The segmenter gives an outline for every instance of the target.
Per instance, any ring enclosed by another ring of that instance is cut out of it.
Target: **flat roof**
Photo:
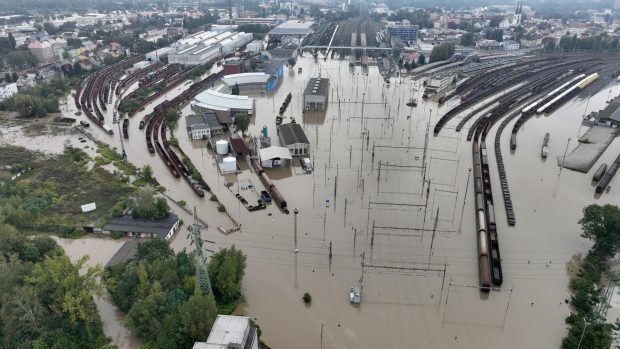
[[[302,128],[299,124],[295,123],[288,123],[286,124],[282,124],[278,126],[278,130],[281,138],[285,144],[285,145],[289,145],[299,143],[311,144],[310,143]]]
[[[209,89],[198,94],[194,99],[200,106],[215,110],[224,110],[237,109],[252,110],[254,105],[254,101],[252,97],[227,94],[222,93]]]
[[[243,344],[250,329],[250,322],[248,317],[224,315],[218,315],[212,327],[206,343],[206,348],[212,349],[221,348],[229,348],[229,344],[236,344],[240,345]]]
[[[222,77],[222,81],[226,83],[229,86],[233,86],[236,84],[243,85],[241,84],[261,83],[265,83],[270,79],[270,75],[263,72],[252,72],[248,73],[244,73],[227,75]]]
[[[173,227],[180,219],[174,214],[170,213],[167,217],[157,220],[152,220],[140,218],[135,218],[131,216],[124,216],[112,218],[103,228],[103,230],[110,231],[141,233],[150,233],[156,235],[163,240]]]
[[[311,21],[292,20],[288,20],[275,28],[268,33],[271,35],[307,35],[313,32],[313,31],[310,27],[315,23]]]
[[[284,147],[270,146],[272,147],[263,148],[259,149],[259,154],[261,161],[268,160],[276,159],[276,158],[292,160],[292,157],[288,148]]]
[[[601,111],[599,113],[599,118],[602,119],[609,119],[613,120],[617,122],[620,122],[620,97],[616,97]]]
[[[325,78],[310,78],[310,79],[304,91],[304,95],[321,95],[326,96],[328,92],[329,83],[329,79]]]

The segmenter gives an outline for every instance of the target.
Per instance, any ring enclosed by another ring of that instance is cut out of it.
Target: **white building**
[[[206,111],[223,111],[228,113],[232,117],[239,113],[243,112],[253,116],[254,110],[254,101],[252,97],[245,96],[226,94],[209,89],[198,94],[191,103],[191,106],[193,110],[205,112]]]
[[[329,92],[329,79],[318,77],[320,78],[311,78],[308,83],[304,91],[303,100],[303,110],[306,111],[310,110],[313,111],[325,110],[327,107]]]
[[[188,65],[194,65],[203,64],[219,57],[228,55],[238,48],[243,46],[252,41],[253,34],[241,32],[235,33],[227,31],[223,32],[207,31],[203,31],[188,36],[177,41],[173,46],[174,50],[169,53],[168,57],[169,63],[178,63]]]
[[[445,74],[441,75],[437,75],[430,77],[427,85],[428,89],[434,90],[435,91],[439,91],[447,87],[452,82],[453,78],[452,74]]]
[[[5,84],[0,84],[0,101],[2,101],[13,96],[18,93],[17,84],[18,83],[3,83]]]
[[[518,50],[520,47],[519,43],[515,41],[509,40],[505,41],[504,41],[499,44],[502,49],[507,51],[514,50]]]
[[[259,149],[259,155],[262,167],[267,168],[280,167],[284,167],[287,163],[287,159],[289,162],[292,158],[291,154],[288,148],[284,147],[270,146],[272,147],[263,148]]]
[[[256,329],[251,326],[249,318],[247,317],[227,315],[218,315],[213,325],[210,333],[206,342],[195,342],[192,349],[258,349],[258,341]]]

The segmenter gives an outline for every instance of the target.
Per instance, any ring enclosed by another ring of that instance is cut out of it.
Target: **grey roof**
[[[300,125],[296,123],[289,123],[287,124],[283,124],[278,126],[278,130],[280,135],[281,140],[286,144],[283,145],[289,145],[297,143],[301,143],[310,144],[308,139]]]
[[[217,115],[213,112],[206,112],[204,115],[204,119],[209,128],[213,130],[216,129],[223,129],[223,127],[218,120]]]
[[[601,119],[609,119],[613,120],[617,122],[620,122],[620,97],[616,97],[608,104],[606,108],[601,111],[600,110],[599,117]]]
[[[207,113],[201,114],[190,115],[186,117],[187,130],[207,129],[207,128],[212,130],[223,129],[223,127],[219,121],[215,113],[211,112],[205,112]]]
[[[180,220],[176,215],[171,213],[165,218],[157,220],[152,220],[140,218],[134,218],[131,216],[124,216],[113,218],[103,227],[103,230],[109,231],[113,231],[139,233],[149,233],[154,234],[159,238],[164,239],[171,229]]]
[[[329,79],[325,78],[310,78],[310,79],[304,91],[304,95],[308,95],[315,94],[320,95],[327,96],[328,92],[329,84]],[[316,92],[314,92],[315,88],[316,86]],[[316,84],[317,82],[318,80],[318,85]]]
[[[112,267],[120,263],[126,262],[134,258],[136,253],[137,244],[139,243],[138,239],[131,239],[133,240],[126,241],[120,248],[112,257],[105,267]]]

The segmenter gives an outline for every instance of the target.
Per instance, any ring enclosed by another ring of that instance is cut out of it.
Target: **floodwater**
[[[273,348],[498,348],[558,348],[565,333],[564,319],[570,310],[563,300],[568,297],[566,264],[575,253],[585,253],[591,244],[579,237],[581,209],[591,203],[617,203],[620,198],[617,190],[595,198],[590,174],[581,174],[564,169],[561,173],[553,157],[562,155],[570,136],[569,153],[576,145],[586,101],[574,99],[550,115],[531,118],[518,133],[518,149],[512,154],[509,148],[509,124],[501,140],[517,223],[515,227],[507,227],[492,145],[489,156],[504,274],[504,285],[487,296],[479,293],[472,184],[465,198],[472,145],[465,140],[467,126],[458,134],[454,130],[459,118],[451,121],[438,136],[432,136],[432,127],[454,102],[441,106],[421,99],[422,86],[407,79],[393,78],[389,87],[373,65],[366,74],[358,67],[350,69],[347,61],[302,58],[297,62],[304,72],[285,71],[282,83],[274,95],[256,96],[256,113],[248,132],[256,136],[265,124],[274,145],[278,144],[274,118],[288,91],[294,94],[284,122],[293,117],[301,124],[310,140],[314,173],[304,174],[297,161],[289,170],[266,170],[292,209],[299,208],[297,245],[294,236],[294,214],[284,215],[272,204],[266,210],[249,213],[234,196],[237,191],[251,202],[258,198],[253,191],[238,189],[236,183],[251,183],[262,189],[260,179],[244,165],[241,174],[225,177],[219,176],[213,159],[201,141],[191,142],[186,135],[184,118],[179,121],[174,132],[181,145],[235,221],[243,225],[240,231],[225,236],[216,227],[232,227],[235,223],[207,198],[198,198],[185,182],[173,178],[157,155],[149,155],[138,120],[155,105],[130,120],[130,139],[124,143],[129,160],[139,166],[149,164],[172,200],[185,200],[209,225],[202,235],[215,243],[211,250],[235,244],[249,256],[243,285],[245,300],[242,310],[262,327],[264,340]],[[302,114],[302,92],[309,78],[319,73],[330,80],[330,105],[325,113]],[[358,287],[363,274],[362,305],[352,307],[347,299],[350,287]],[[587,111],[602,109],[609,93],[609,87],[591,97]],[[596,163],[611,162],[620,151],[620,142],[616,139]],[[90,132],[100,139],[120,148],[119,131],[113,137],[92,126]],[[191,248],[182,229],[172,240],[173,249]],[[540,159],[540,147],[546,131],[551,133],[548,160]],[[306,307],[300,299],[305,291],[312,295],[312,305]],[[186,223],[191,221],[190,215],[173,206]],[[412,97],[419,101],[414,109],[404,104]],[[620,93],[620,87],[614,84],[612,96]],[[496,125],[487,139],[494,139]],[[182,115],[192,113],[187,105]],[[172,95],[189,86],[181,85]]]
[[[93,267],[97,265],[104,266],[115,252],[121,247],[125,240],[115,240],[90,236],[81,238],[77,240],[73,239],[67,239],[53,236],[54,240],[62,247],[73,262],[81,258],[85,255],[89,255],[89,260],[85,267]],[[117,346],[120,349],[130,349],[139,348],[142,343],[140,339],[132,335],[130,330],[125,327],[122,322],[124,318],[123,314],[113,303],[105,290],[101,296],[95,296],[94,300],[102,321],[105,335],[112,339],[112,344]]]

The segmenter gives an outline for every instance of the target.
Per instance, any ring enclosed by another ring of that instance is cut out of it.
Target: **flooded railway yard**
[[[504,282],[487,293],[480,292],[473,174],[467,170],[472,166],[471,143],[466,140],[473,118],[458,133],[454,130],[466,112],[454,116],[437,135],[432,131],[439,119],[459,102],[453,99],[442,104],[421,97],[425,89],[420,80],[392,77],[388,85],[373,64],[366,72],[344,60],[300,58],[294,70],[285,69],[282,83],[274,94],[255,95],[255,111],[248,133],[257,136],[265,125],[274,145],[278,144],[275,116],[289,91],[294,96],[284,115],[284,124],[295,118],[309,138],[313,173],[305,173],[296,159],[290,167],[265,170],[287,202],[291,214],[285,214],[274,204],[250,213],[235,196],[236,192],[252,203],[259,198],[246,184],[263,189],[260,178],[241,157],[239,173],[221,176],[206,141],[189,141],[184,117],[179,119],[173,131],[181,149],[189,156],[228,213],[218,212],[216,203],[198,196],[186,182],[173,177],[158,155],[149,153],[138,122],[157,105],[190,87],[182,83],[129,119],[128,138],[123,140],[128,160],[139,167],[149,164],[170,200],[172,209],[187,223],[192,217],[173,202],[185,200],[209,226],[201,233],[219,249],[234,244],[249,256],[243,287],[245,302],[237,311],[258,320],[264,339],[272,348],[464,348],[518,348],[557,348],[566,331],[564,319],[571,309],[563,300],[569,297],[567,263],[588,250],[590,242],[580,237],[578,221],[583,207],[591,203],[618,203],[617,188],[595,198],[591,176],[601,162],[611,164],[620,152],[620,143],[615,138],[587,175],[558,167],[555,159],[577,147],[576,139],[589,128],[581,126],[582,116],[604,107],[609,97],[620,95],[620,84],[610,80],[589,95],[579,94],[548,115],[538,114],[518,129],[518,149],[510,150],[510,133],[505,131],[500,142],[517,224],[508,226],[492,141],[487,147]],[[302,95],[309,78],[319,75],[330,80],[329,106],[325,112],[302,112]],[[137,348],[140,343],[130,338],[120,322],[105,318],[116,314],[108,308],[101,312],[108,334],[120,348]],[[97,139],[119,149],[122,135],[115,127],[113,136],[93,124],[88,131]],[[175,250],[191,247],[183,227],[170,243]],[[110,258],[120,244],[100,249],[108,240],[96,238],[87,251],[109,251]],[[547,131],[551,134],[548,159],[540,159],[541,142]],[[361,305],[351,305],[348,298],[350,287],[361,288]],[[301,299],[304,292],[312,294],[312,305],[306,307]],[[494,139],[499,122],[489,127],[488,140]],[[70,98],[65,113],[72,117],[76,109]],[[107,124],[112,124],[112,107],[104,112]],[[242,228],[227,235],[220,232],[238,225]],[[183,107],[182,116],[193,113],[189,105]],[[412,98],[418,102],[416,108],[405,105]],[[298,208],[296,238],[294,212]],[[517,117],[505,126],[512,129]],[[105,265],[105,258],[91,258]]]

